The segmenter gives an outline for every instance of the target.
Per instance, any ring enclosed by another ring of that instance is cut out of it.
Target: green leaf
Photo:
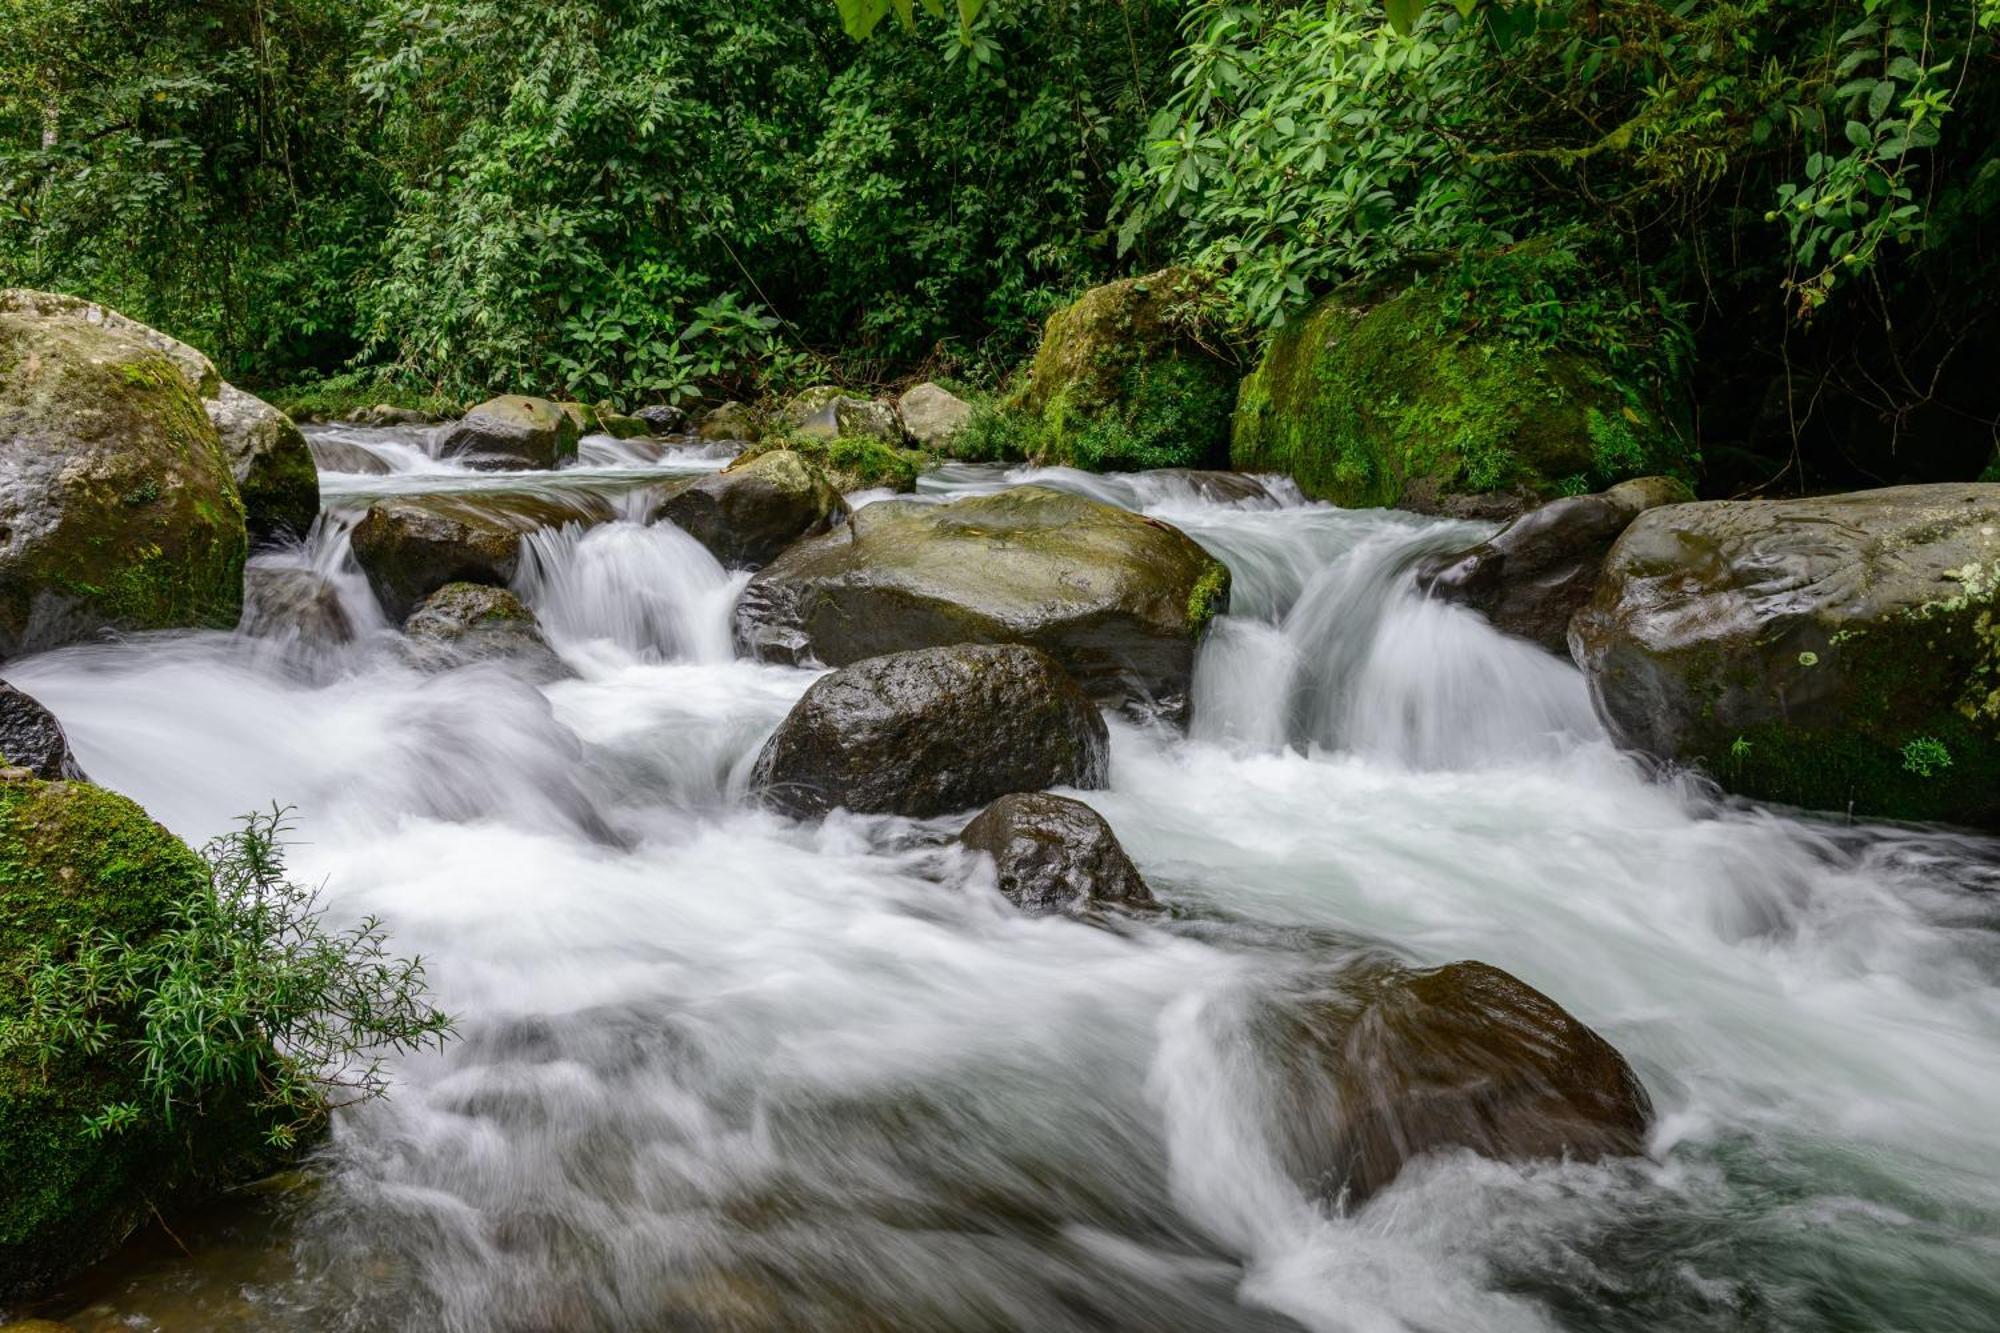
[[[1390,25],[1398,35],[1407,36],[1411,34],[1424,6],[1424,0],[1384,0],[1384,6]]]
[[[890,0],[836,0],[845,31],[854,40],[866,40],[890,10]]]

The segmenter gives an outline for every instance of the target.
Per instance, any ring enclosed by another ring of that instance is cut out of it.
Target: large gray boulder
[[[745,650],[767,660],[840,666],[889,652],[953,643],[1026,643],[1048,652],[1099,702],[1110,706],[1143,705],[1177,717],[1184,713],[1196,645],[1213,616],[1228,607],[1228,570],[1187,536],[1164,523],[1062,491],[1031,486],[939,504],[900,500],[868,504],[830,532],[795,544],[751,581],[736,609],[736,636]]]
[[[931,450],[945,450],[952,440],[969,422],[973,413],[971,405],[934,383],[925,382],[915,386],[900,396],[896,406],[907,434],[918,445]]]
[[[960,834],[961,846],[992,857],[1001,894],[1031,915],[1055,912],[1083,913],[1106,907],[1145,907],[1153,905],[1153,895],[1102,816],[1084,802],[1043,792],[1021,792],[999,798],[972,820]]]
[[[56,717],[29,695],[0,680],[0,770],[25,770],[34,777],[47,781],[85,781],[87,777],[70,750],[66,735]]]
[[[929,817],[977,806],[1008,792],[1060,785],[1089,788],[1104,786],[1108,772],[1108,738],[1103,717],[1055,662],[1043,653],[1018,645],[959,645],[894,654],[863,661],[817,680],[776,730],[757,759],[751,783],[769,806],[797,817],[817,817],[839,807],[859,812]]]
[[[283,413],[258,398],[225,383],[204,404],[226,454],[244,507],[249,534],[260,539],[286,535],[302,537],[308,533],[321,510],[316,458],[299,428]]]
[[[823,531],[848,513],[847,505],[821,469],[791,450],[774,450],[721,473],[705,476],[665,499],[653,512],[654,521],[670,521],[706,546],[719,562],[731,568],[760,568],[802,536]]]
[[[1465,961],[1423,971],[1372,959],[1349,967],[1322,988],[1280,997],[1259,1025],[1260,1034],[1275,1040],[1289,1162],[1303,1183],[1356,1204],[1390,1183],[1407,1162],[1425,1153],[1465,1149],[1500,1160],[1566,1159],[1585,1162],[1642,1153],[1654,1112],[1640,1080],[1615,1048],[1543,993],[1487,963]]]
[[[242,504],[221,441],[204,407],[200,387],[220,388],[204,357],[112,312],[70,299],[9,290],[0,294],[0,658],[74,641],[106,627],[133,630],[235,624],[240,607],[247,536]]]
[[[1571,646],[1605,724],[1622,744],[1704,769],[1729,789],[1749,796],[1839,812],[2000,827],[2000,485],[1953,484],[1895,488],[1805,500],[1713,502],[1667,506],[1640,515],[1612,549],[1593,600],[1572,622]]]
[[[1590,599],[1610,546],[1640,513],[1662,505],[1691,502],[1695,497],[1683,483],[1671,477],[1648,477],[1625,482],[1600,493],[1559,499],[1538,507],[1511,522],[1486,541],[1462,550],[1430,557],[1417,566],[1417,584],[1432,596],[1477,610],[1503,632],[1535,642],[1567,658],[1569,619]]]
[[[550,470],[576,457],[579,424],[557,404],[542,398],[509,395],[495,398],[474,407],[466,416],[442,429],[437,441],[437,455],[479,470]]]

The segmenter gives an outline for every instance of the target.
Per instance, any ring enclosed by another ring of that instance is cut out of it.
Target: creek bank
[[[1196,646],[1213,617],[1228,608],[1229,571],[1191,539],[1167,524],[1062,491],[1026,486],[942,504],[887,500],[863,507],[828,533],[796,543],[752,579],[735,610],[736,636],[743,650],[767,661],[841,666],[890,652],[957,643],[1025,643],[1050,653],[1098,703],[1185,715]]]
[[[1655,508],[1639,516],[1613,546],[1592,601],[1571,622],[1570,643],[1601,717],[1620,744],[1705,770],[1730,792],[1819,810],[2000,828],[2000,505],[2000,485],[1968,483],[1901,487],[1805,500],[1704,502]]]
[[[860,661],[815,681],[763,748],[753,768],[752,786],[769,806],[797,818],[819,817],[836,808],[923,818],[969,809],[1010,792],[1054,786],[1102,787],[1108,775],[1108,731],[1101,715],[1052,657],[1026,646],[961,644],[892,654]]]

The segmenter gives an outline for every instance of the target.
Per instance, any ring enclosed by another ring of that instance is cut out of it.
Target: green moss
[[[1189,624],[1197,632],[1205,629],[1215,616],[1227,608],[1230,578],[1226,565],[1211,565],[1202,575],[1189,595],[1187,610]]]
[[[375,405],[394,406],[441,417],[457,416],[462,407],[456,400],[425,386],[380,370],[365,370],[258,390],[258,396],[296,421],[342,420]]]
[[[914,490],[917,477],[936,462],[932,456],[924,451],[900,448],[871,437],[848,436],[830,440],[795,434],[769,437],[748,446],[730,467],[735,468],[778,449],[793,452],[822,468],[837,492],[887,487],[900,493]]]

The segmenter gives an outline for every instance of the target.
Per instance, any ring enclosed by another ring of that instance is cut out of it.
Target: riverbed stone
[[[424,670],[443,670],[484,660],[510,663],[538,681],[549,682],[573,675],[546,640],[531,610],[508,589],[461,582],[448,584],[428,596],[403,624],[410,659]]]
[[[454,460],[477,470],[549,470],[575,458],[579,431],[577,422],[555,403],[538,397],[508,395],[491,399],[472,408],[462,419],[443,428],[438,439],[437,456]]]
[[[731,400],[724,402],[704,414],[697,429],[698,438],[707,442],[753,442],[762,438],[765,432],[762,414],[749,405]]]
[[[829,532],[794,544],[753,579],[736,607],[736,637],[745,650],[765,660],[841,666],[884,653],[952,643],[1026,643],[1052,654],[1098,703],[1184,715],[1196,646],[1212,617],[1228,607],[1229,571],[1186,535],[1164,523],[1053,488],[1028,486],[939,504],[896,499],[864,506]]]
[[[58,299],[44,308],[31,293],[6,293],[0,301],[0,658],[75,641],[106,627],[130,630],[233,625],[240,609],[242,572],[248,541],[242,505],[221,442],[186,368],[140,326],[84,303]]]
[[[285,565],[270,565],[254,562],[246,569],[244,610],[237,631],[253,637],[293,641],[319,645],[335,645],[350,642],[354,636],[352,623],[332,582],[314,569]]]
[[[897,399],[896,408],[908,437],[921,447],[935,451],[947,450],[952,440],[969,422],[974,411],[971,405],[938,385],[927,381],[910,388]]]
[[[381,501],[372,506],[352,530],[351,549],[388,617],[400,621],[424,598],[449,583],[466,582],[505,587],[511,583],[519,567],[520,539],[524,534],[573,522],[588,526],[614,518],[615,512],[603,497],[581,492],[560,495],[506,494],[454,495],[448,493]]]
[[[244,509],[251,538],[305,537],[320,513],[318,474],[313,453],[299,428],[283,413],[254,396],[225,383],[204,405],[227,455]]]
[[[1967,483],[1898,487],[1811,499],[1680,504],[1646,511],[1618,538],[1590,603],[1572,620],[1571,645],[1599,714],[1620,744],[1681,763],[1700,766],[1729,791],[1840,814],[1954,822],[1994,830],[2000,821],[2000,485]]]
[[[1431,596],[1477,610],[1502,632],[1533,641],[1567,659],[1569,619],[1590,599],[1611,545],[1640,513],[1660,505],[1690,502],[1695,498],[1683,482],[1668,476],[1627,481],[1598,494],[1561,498],[1538,507],[1514,520],[1486,541],[1464,549],[1427,558],[1417,568],[1417,585]]]
[[[4,681],[0,681],[0,769],[25,769],[35,777],[48,781],[85,780],[85,773],[74,757],[59,720],[35,699]]]
[[[675,436],[688,434],[691,424],[687,412],[680,407],[662,404],[652,404],[640,408],[633,415],[645,425],[653,436]]]
[[[1045,792],[1020,792],[999,798],[972,820],[961,833],[959,841],[968,850],[987,854],[994,860],[1000,893],[1029,914],[1088,912],[1106,907],[1151,907],[1154,897],[1103,817],[1085,802]]]
[[[1642,1153],[1654,1112],[1638,1076],[1614,1047],[1544,994],[1496,967],[1470,960],[1418,971],[1379,959],[1350,966],[1323,988],[1284,998],[1269,1017],[1283,1051],[1289,1164],[1305,1185],[1355,1205],[1388,1185],[1409,1161],[1427,1153],[1462,1149],[1506,1161],[1560,1159],[1587,1162]]]
[[[1108,776],[1108,733],[1102,716],[1051,657],[1022,645],[959,645],[892,654],[865,660],[816,680],[759,753],[751,784],[774,809],[801,818],[819,817],[837,808],[927,818],[976,806],[1009,792],[1053,786],[1102,787]]]
[[[773,450],[715,475],[705,476],[665,499],[653,512],[653,520],[671,522],[703,544],[726,568],[762,568],[801,536],[822,532],[847,514],[847,505],[821,470],[791,450]]]

